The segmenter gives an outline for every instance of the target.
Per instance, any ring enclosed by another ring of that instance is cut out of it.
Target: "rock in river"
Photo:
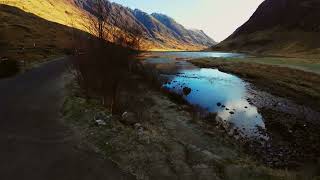
[[[188,87],[184,87],[183,90],[184,95],[188,96],[191,92],[192,90],[192,89]]]

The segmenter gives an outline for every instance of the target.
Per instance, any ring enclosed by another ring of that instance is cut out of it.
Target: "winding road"
[[[112,161],[103,159],[90,148],[83,145],[75,133],[60,120],[60,111],[64,98],[64,87],[67,80],[65,75],[68,62],[67,58],[61,58],[41,65],[40,67],[36,68],[12,78],[0,80],[0,180],[100,180],[135,179],[134,177],[120,170]]]

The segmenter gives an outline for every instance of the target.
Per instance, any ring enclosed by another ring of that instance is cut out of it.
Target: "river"
[[[253,105],[248,98],[249,94],[248,88],[251,86],[246,82],[235,75],[222,72],[217,69],[203,68],[199,68],[188,62],[189,59],[215,57],[224,58],[236,57],[242,58],[247,56],[243,54],[233,53],[209,52],[150,52],[142,54],[144,58],[143,64],[153,67],[157,71],[162,83],[162,88],[179,95],[192,105],[202,112],[216,114],[215,121],[217,121],[225,127],[231,133],[235,133],[240,136],[248,138],[260,138],[267,139],[263,132],[265,128],[263,117],[258,113],[258,108]]]

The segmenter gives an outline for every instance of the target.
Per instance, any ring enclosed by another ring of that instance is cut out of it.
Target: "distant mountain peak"
[[[151,16],[164,18],[172,20],[174,20],[174,19],[165,14],[161,13],[160,13],[155,12],[151,14]]]

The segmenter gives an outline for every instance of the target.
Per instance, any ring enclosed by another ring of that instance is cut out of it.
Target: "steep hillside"
[[[188,30],[173,20],[173,19],[166,16],[165,17],[170,20],[171,24],[163,21],[155,14],[150,15],[139,10],[133,10],[115,3],[106,2],[106,8],[108,8],[109,16],[108,21],[110,26],[118,29],[121,31],[124,27],[128,27],[138,29],[144,33],[143,48],[147,50],[200,50],[211,46],[216,43],[202,31],[196,31]],[[8,0],[1,3],[4,3],[18,7],[28,12],[34,13],[38,16],[48,20],[87,31],[85,24],[86,17],[92,15],[93,0],[36,0],[32,1],[18,0]],[[174,28],[175,26],[180,28]]]
[[[226,50],[247,51],[257,53],[272,54],[276,55],[303,56],[318,57],[320,53],[320,20],[320,1],[316,0],[265,0],[247,22],[236,30],[232,35],[218,45],[214,46],[213,50]]]
[[[64,54],[68,53],[69,49],[73,46],[72,34],[76,32],[81,33],[85,33],[75,29],[57,23],[51,22],[34,15],[30,13],[25,12],[20,9],[10,6],[0,4],[0,57],[7,57],[10,59],[21,61],[22,60],[30,61],[34,61],[43,60],[52,56]]]
[[[183,26],[170,17],[166,15],[157,13],[154,13],[150,15],[153,17],[163,24],[170,30],[173,32],[175,38],[185,42],[188,43],[195,44],[199,44],[205,46],[209,46],[217,43],[208,36],[201,30],[191,30],[187,29]]]
[[[178,49],[193,50],[202,49],[210,46],[216,43],[209,37],[203,33],[199,33],[196,31],[188,30],[168,16],[157,14],[164,17],[168,20],[167,22],[160,20],[156,14],[152,14],[150,15],[142,11],[137,9],[133,10],[131,9],[115,3],[106,2],[106,7],[108,8],[109,16],[109,23],[114,26],[120,28],[118,29],[123,29],[127,27],[138,29],[144,33],[145,39],[152,43],[156,48],[168,49]],[[92,0],[74,0],[79,7],[91,13],[93,5]],[[173,24],[180,28],[175,28],[170,24]]]

